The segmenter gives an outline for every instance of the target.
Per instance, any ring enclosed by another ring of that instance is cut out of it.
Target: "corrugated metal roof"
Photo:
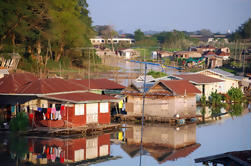
[[[182,74],[180,75],[173,75],[173,77],[180,79],[187,80],[193,83],[198,84],[214,83],[215,82],[222,82],[224,81],[216,78],[211,77],[201,74]]]
[[[34,80],[38,80],[37,79],[33,74],[27,73],[15,73],[17,74],[12,74],[6,75],[2,78],[0,80],[0,93],[8,93],[6,94],[12,93],[16,93],[18,89],[19,88],[25,84]]]
[[[207,71],[210,71],[217,74],[224,76],[233,76],[235,75],[231,73],[223,70],[221,69],[215,68],[213,69],[207,69]]]
[[[194,94],[200,93],[202,92],[193,85],[194,84],[189,83],[189,81],[185,80],[164,80],[159,82],[163,83],[168,89],[169,89],[177,95]]]
[[[48,95],[42,97],[53,99],[62,101],[66,101],[78,103],[84,103],[90,101],[99,101],[106,100],[104,101],[114,100],[118,100],[115,98],[110,96],[102,95],[97,94],[88,92],[82,92],[78,93],[68,93],[64,94]]]
[[[124,86],[123,86],[113,81],[106,79],[90,79],[90,89],[123,89],[126,87]],[[80,80],[76,80],[72,79],[71,81],[73,81],[78,84],[80,84],[86,87],[89,87],[89,81],[88,79]]]
[[[17,93],[22,94],[43,94],[54,93],[63,92],[80,91],[85,91],[89,89],[84,86],[79,84],[77,84],[69,80],[66,80],[58,78],[48,78],[46,79],[41,79],[30,82],[21,87],[17,90]]]

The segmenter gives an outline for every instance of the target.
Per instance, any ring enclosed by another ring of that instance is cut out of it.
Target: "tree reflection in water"
[[[13,134],[10,134],[9,138],[10,142],[10,146],[11,158],[16,160],[18,166],[18,162],[23,159],[24,159],[25,155],[29,152],[28,149],[28,140],[27,138],[18,136],[12,133]]]
[[[235,104],[231,105],[230,106],[229,115],[230,113],[231,117],[235,116],[239,116],[243,114],[242,113],[244,109],[243,104],[241,103],[233,103]]]

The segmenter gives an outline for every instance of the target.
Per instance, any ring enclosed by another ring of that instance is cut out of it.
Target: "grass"
[[[233,74],[237,74],[236,70],[230,68],[222,67],[221,69],[227,72],[229,72]]]
[[[167,76],[167,74],[162,72],[159,72],[151,70],[151,71],[146,74],[149,75],[150,75],[154,77],[154,78],[158,78],[162,77]]]

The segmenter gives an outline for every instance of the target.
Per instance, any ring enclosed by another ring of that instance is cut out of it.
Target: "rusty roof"
[[[18,89],[19,88],[25,84],[32,81],[37,80],[37,79],[33,74],[27,73],[17,73],[13,74],[6,75],[2,78],[0,80],[0,93],[5,93],[9,94],[12,93],[16,93]]]
[[[23,86],[20,87],[17,91],[17,93],[22,94],[43,94],[54,93],[62,92],[81,91],[85,91],[89,89],[86,87],[75,83],[71,81],[58,78],[49,78],[45,79],[39,79],[28,83]]]
[[[190,145],[180,149],[174,150],[174,152],[168,156],[165,160],[165,161],[169,160],[173,160],[172,161],[179,159],[178,158],[186,157],[187,156],[194,151],[199,148],[201,144],[195,143],[197,144]]]
[[[163,84],[174,93],[177,95],[192,94],[200,93],[202,92],[193,85],[194,84],[189,83],[189,81],[185,80],[161,80],[163,81],[159,81]]]
[[[80,92],[76,93],[67,93],[63,94],[47,95],[43,97],[47,98],[62,101],[67,101],[76,103],[81,102],[94,101],[111,100],[116,100],[116,98],[110,96],[102,95],[97,94],[88,92]]]
[[[200,84],[204,84],[218,82],[222,82],[224,81],[216,78],[211,77],[201,74],[183,74],[181,75],[172,75],[175,77],[179,79],[186,80],[190,81],[191,83]]]
[[[90,79],[90,89],[123,89],[126,87],[124,86],[123,86],[113,81],[106,79]],[[80,84],[86,87],[89,87],[89,81],[88,79],[80,80],[76,80],[72,79],[71,81],[76,82],[74,83]]]
[[[220,56],[230,56],[230,54],[229,53],[221,52],[217,55]]]
[[[204,55],[216,55],[215,52],[211,51],[209,51]]]

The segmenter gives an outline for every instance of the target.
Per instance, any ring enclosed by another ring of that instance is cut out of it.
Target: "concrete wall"
[[[158,99],[146,97],[145,102],[145,108],[144,112],[146,116],[150,116],[169,117],[174,117],[177,113],[181,116],[194,116],[196,113],[196,99],[195,95],[191,96],[187,96],[183,97],[184,96],[167,97],[163,97]],[[128,115],[141,115],[142,113],[142,109],[143,101],[142,97],[138,96],[129,96],[126,105],[126,110]]]
[[[239,87],[238,80],[233,80],[233,79],[221,76],[207,71],[204,71],[199,74],[202,74],[215,78],[219,79],[224,80],[224,84],[221,83],[222,84],[221,87],[221,93],[227,93],[227,92],[231,87],[235,87],[235,88]],[[220,87],[220,83],[219,83],[218,84]]]

